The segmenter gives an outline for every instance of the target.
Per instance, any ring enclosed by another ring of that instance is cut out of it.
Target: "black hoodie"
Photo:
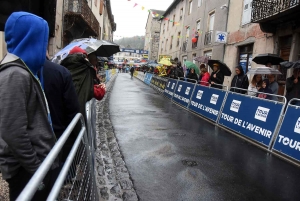
[[[232,80],[231,85],[231,87],[234,87],[243,89],[247,90],[249,85],[249,83],[247,75],[245,75],[242,67],[240,66],[236,67],[239,69],[241,73],[239,75],[235,75]],[[235,89],[231,89],[230,91],[234,91],[233,92],[245,94],[247,91]]]

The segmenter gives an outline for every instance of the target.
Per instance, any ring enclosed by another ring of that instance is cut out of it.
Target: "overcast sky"
[[[112,12],[114,16],[114,19],[117,24],[117,29],[114,33],[114,39],[121,39],[115,36],[119,36],[127,37],[139,35],[145,35],[145,28],[147,20],[148,14],[148,9],[166,10],[173,1],[174,0],[117,0],[111,0]],[[139,5],[134,7],[135,3]],[[142,10],[142,6],[146,7]]]

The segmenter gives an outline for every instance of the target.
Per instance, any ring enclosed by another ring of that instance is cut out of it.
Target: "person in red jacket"
[[[209,86],[209,83],[210,75],[207,70],[206,68],[201,68],[201,76],[200,85],[205,86]]]

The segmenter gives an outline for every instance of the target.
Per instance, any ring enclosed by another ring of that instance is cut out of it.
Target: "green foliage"
[[[126,48],[137,49],[144,49],[145,37],[143,36],[135,36],[133,37],[127,37],[115,40],[114,39],[114,43],[115,43]]]

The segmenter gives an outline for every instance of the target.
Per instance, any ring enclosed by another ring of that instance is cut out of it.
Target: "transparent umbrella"
[[[56,53],[52,59],[53,62],[57,63],[61,63],[62,60],[66,58],[71,50],[76,46],[77,46],[83,49],[89,54],[95,52],[97,56],[105,57],[109,57],[114,54],[118,52],[120,52],[119,45],[116,44],[108,41],[103,40],[99,40],[92,38],[84,38],[80,39],[77,39],[73,41],[68,45],[57,53]]]
[[[278,75],[282,74],[281,72],[276,69],[271,68],[267,67],[259,67],[255,68],[251,68],[247,73],[248,74],[263,74],[261,75],[268,74],[278,74]]]

